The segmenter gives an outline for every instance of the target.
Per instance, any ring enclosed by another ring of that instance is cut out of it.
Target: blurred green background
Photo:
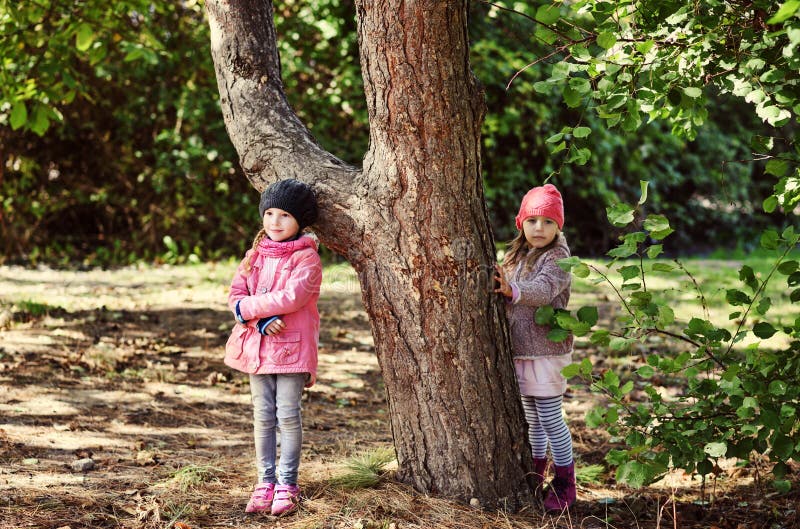
[[[3,64],[0,87],[0,263],[111,266],[141,261],[174,262],[223,259],[242,254],[257,229],[257,193],[242,174],[222,120],[202,3],[195,0],[167,1],[44,0],[24,3],[0,0],[0,54]],[[565,107],[557,94],[536,93],[533,84],[547,77],[548,60],[529,66],[506,88],[515,73],[550,52],[551,46],[537,37],[533,20],[480,2],[470,3],[471,64],[486,91],[488,110],[483,129],[482,165],[487,199],[497,241],[512,238],[517,207],[524,191],[548,178],[564,192],[567,235],[575,254],[597,257],[615,245],[617,234],[606,219],[605,205],[621,200],[637,201],[641,179],[650,181],[647,209],[668,215],[676,232],[664,245],[670,255],[739,255],[757,246],[761,230],[784,221],[761,211],[761,202],[771,194],[774,181],[763,178],[764,164],[751,161],[750,137],[767,129],[743,99],[710,94],[709,118],[693,141],[673,135],[668,125],[654,121],[633,134],[606,129],[594,113]],[[358,166],[368,144],[368,126],[359,64],[354,5],[350,0],[289,0],[275,4],[285,91],[298,114],[326,149]],[[583,166],[562,163],[564,158],[551,155],[545,141],[565,126],[590,125],[591,162]],[[533,15],[542,2],[514,3],[515,10]]]

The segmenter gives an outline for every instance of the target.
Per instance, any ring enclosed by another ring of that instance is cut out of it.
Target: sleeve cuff
[[[511,302],[515,304],[519,301],[520,293],[519,289],[515,283],[511,283],[510,286],[512,291]]]
[[[259,320],[257,324],[257,328],[260,334],[266,335],[266,328],[272,323],[276,320],[280,318],[280,316],[273,316],[271,317],[263,318]]]
[[[242,316],[240,310],[240,304],[241,300],[240,300],[236,302],[235,309],[235,316],[238,322],[242,324],[246,324],[248,322]]]

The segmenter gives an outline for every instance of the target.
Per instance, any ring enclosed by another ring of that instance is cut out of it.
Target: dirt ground
[[[653,486],[637,491],[615,484],[613,472],[605,470],[595,482],[580,484],[577,504],[566,516],[550,517],[534,506],[518,514],[488,513],[442,499],[426,496],[388,478],[375,488],[344,492],[330,484],[349,456],[392,444],[383,386],[367,319],[353,277],[324,284],[320,305],[322,320],[319,381],[304,397],[304,442],[300,478],[306,499],[297,513],[281,519],[243,513],[254,479],[249,393],[245,378],[222,365],[223,347],[233,321],[224,303],[231,264],[80,272],[0,267],[0,528],[188,528],[255,527],[384,529],[454,527],[469,529],[563,527],[600,528],[697,527],[731,529],[800,527],[800,494],[777,495],[761,480],[758,468],[723,465],[718,479],[702,488],[700,481],[677,471]],[[566,404],[579,465],[600,464],[611,446],[607,432],[587,429],[581,417],[596,398],[581,386],[571,388]]]

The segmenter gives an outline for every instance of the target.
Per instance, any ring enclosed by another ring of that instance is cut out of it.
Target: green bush
[[[634,206],[619,204],[607,209],[610,223],[630,230],[621,237],[622,243],[608,253],[612,260],[607,273],[574,257],[562,261],[562,266],[577,275],[611,285],[623,309],[613,328],[592,332],[589,342],[612,353],[624,351],[656,334],[666,338],[666,346],[648,354],[645,363],[627,380],[612,370],[597,374],[588,358],[565,368],[565,377],[579,376],[611,401],[586,413],[588,427],[604,427],[626,447],[609,453],[605,459],[617,468],[617,479],[638,487],[658,479],[671,467],[706,476],[717,471],[716,459],[727,457],[747,461],[755,454],[766,455],[773,464],[774,485],[778,490],[787,491],[790,483],[784,479],[789,461],[800,456],[800,319],[771,311],[775,301],[767,293],[766,286],[773,281],[785,281],[790,304],[800,301],[800,262],[790,257],[800,238],[792,226],[781,231],[765,230],[760,242],[763,251],[772,254],[772,264],[762,275],[746,264],[739,271],[740,285],[728,287],[725,298],[729,309],[728,323],[713,322],[701,286],[677,260],[672,264],[654,260],[661,252],[661,241],[672,233],[666,216],[642,214],[647,192],[644,185],[642,199]],[[678,322],[672,310],[647,283],[657,277],[685,273],[702,303],[704,315]],[[597,319],[596,313],[585,307],[576,316],[549,312],[555,340],[565,329],[586,337]],[[656,390],[651,380],[684,378],[685,390],[671,399]],[[761,342],[778,334],[785,335],[787,346],[771,348]],[[633,403],[629,396],[636,386],[643,388],[643,401]],[[740,343],[748,336],[758,340],[744,347]]]

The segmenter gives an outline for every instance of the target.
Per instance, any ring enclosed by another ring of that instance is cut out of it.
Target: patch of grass
[[[182,493],[208,482],[217,481],[216,475],[222,471],[218,468],[206,465],[188,465],[172,473],[166,483],[179,487]]]
[[[390,447],[383,447],[351,457],[345,464],[346,471],[330,480],[331,485],[342,488],[349,489],[353,489],[368,488],[376,486],[387,474],[386,466],[390,463],[395,460],[395,456],[394,449]]]
[[[187,504],[182,504],[170,501],[166,501],[163,508],[160,518],[169,520],[166,526],[166,529],[170,529],[175,528],[179,529],[188,525],[177,521],[182,518],[187,518],[191,516],[193,512],[193,510],[191,506]]]
[[[591,464],[593,465],[580,466],[576,465],[576,480],[578,483],[587,484],[598,485],[603,483],[602,475],[605,471],[605,466],[598,464]]]
[[[29,299],[27,300],[17,301],[15,304],[18,310],[17,312],[21,314],[24,319],[35,318],[40,318],[55,310],[62,309],[60,307],[38,302]]]

